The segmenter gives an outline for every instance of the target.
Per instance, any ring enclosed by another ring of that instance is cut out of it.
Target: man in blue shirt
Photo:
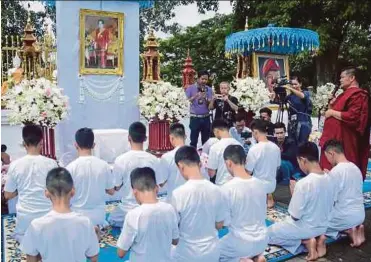
[[[242,145],[244,149],[246,154],[247,154],[251,146],[256,143],[256,142],[252,136],[252,132],[247,126],[246,128],[245,120],[245,116],[241,114],[237,114],[235,118],[235,122],[234,127],[231,127],[229,131],[230,135],[235,139]]]
[[[198,77],[197,82],[193,85],[189,86],[185,91],[187,97],[190,102],[190,123],[189,127],[191,132],[190,137],[191,142],[190,145],[196,148],[200,132],[201,134],[202,145],[209,139],[211,132],[210,113],[209,108],[209,104],[212,100],[213,94],[212,88],[206,85],[208,81],[209,77],[209,73],[206,71],[202,71],[198,73]]]

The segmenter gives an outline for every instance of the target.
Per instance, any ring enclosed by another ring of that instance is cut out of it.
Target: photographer
[[[230,135],[235,139],[240,142],[240,143],[243,147],[246,153],[247,154],[251,146],[256,143],[256,142],[252,136],[252,132],[247,126],[246,128],[245,120],[245,116],[242,114],[237,114],[235,118],[235,123],[234,127],[231,127],[229,131]]]
[[[290,138],[295,140],[298,145],[303,142],[307,142],[312,128],[311,116],[312,110],[312,103],[310,99],[310,94],[308,90],[302,89],[302,82],[298,76],[292,76],[290,83],[291,84],[283,86],[288,90],[292,92],[286,97],[286,101],[289,105],[289,124],[288,133]]]
[[[211,110],[215,109],[215,119],[222,119],[227,122],[228,126],[232,128],[236,112],[238,109],[238,102],[237,98],[234,97],[229,95],[230,87],[228,82],[221,82],[219,86],[220,92],[220,94],[215,94],[212,99],[209,105],[209,110]]]
[[[190,103],[190,125],[189,125],[191,133],[190,136],[190,146],[197,147],[199,135],[201,132],[201,139],[203,144],[209,139],[211,131],[210,114],[208,106],[212,99],[213,95],[212,89],[206,85],[208,81],[209,77],[209,73],[206,71],[198,72],[198,76],[197,83],[188,87],[185,91],[187,97]]]

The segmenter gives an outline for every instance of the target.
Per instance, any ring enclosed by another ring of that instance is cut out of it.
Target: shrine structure
[[[182,72],[182,85],[185,89],[190,85],[194,84],[195,80],[196,71],[194,70],[192,60],[189,53],[189,49],[188,48],[187,55],[184,65],[184,68]]]

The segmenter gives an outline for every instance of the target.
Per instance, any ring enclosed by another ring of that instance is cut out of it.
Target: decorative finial
[[[189,46],[187,52],[187,57],[190,57],[190,53]]]
[[[248,16],[246,16],[245,29],[245,31],[248,31],[248,26],[249,28],[248,23]]]

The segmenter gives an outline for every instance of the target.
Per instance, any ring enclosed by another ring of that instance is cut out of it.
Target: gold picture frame
[[[86,9],[80,9],[80,58],[79,73],[83,75],[90,74],[117,75],[123,75],[123,56],[124,34],[124,13],[92,10]]]
[[[274,60],[275,64],[274,66],[276,65],[275,69],[279,68],[280,76],[285,76],[289,79],[289,68],[288,55],[281,55],[269,53],[258,53],[254,52],[252,55],[252,75],[254,78],[258,78],[264,81],[263,67],[265,63],[269,59]]]

